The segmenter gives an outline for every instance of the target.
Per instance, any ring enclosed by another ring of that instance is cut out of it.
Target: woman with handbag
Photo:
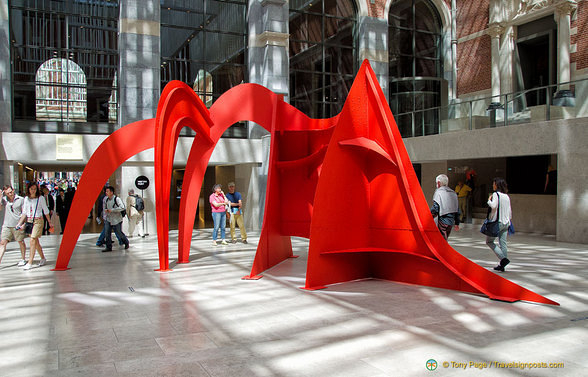
[[[510,199],[507,194],[508,190],[506,181],[502,178],[498,177],[493,179],[493,193],[490,195],[487,203],[491,210],[488,217],[490,221],[498,221],[499,228],[497,237],[486,236],[486,243],[499,259],[500,263],[493,269],[504,273],[506,265],[511,262],[507,257],[508,248],[507,247],[507,237],[508,231],[512,217],[512,213]],[[495,238],[499,238],[499,246],[495,244]]]
[[[32,182],[27,185],[26,196],[24,200],[23,208],[21,217],[15,229],[20,229],[26,220],[25,233],[29,234],[31,238],[30,245],[30,254],[28,263],[24,266],[23,270],[29,270],[32,266],[36,250],[41,258],[39,262],[39,266],[43,266],[46,262],[46,260],[41,246],[39,240],[42,234],[44,225],[43,216],[50,222],[49,212],[46,202],[36,182]],[[50,223],[49,232],[54,233],[53,225]]]

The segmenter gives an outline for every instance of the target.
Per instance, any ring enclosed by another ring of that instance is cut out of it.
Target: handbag
[[[39,202],[39,198],[38,198],[34,213],[33,218],[33,222],[26,222],[24,229],[25,234],[30,235],[31,235],[33,230],[34,224],[34,220],[36,215],[36,211],[38,207]]]
[[[500,196],[497,192],[498,202],[496,221],[490,221],[488,217],[492,209],[488,208],[487,216],[481,227],[480,232],[490,237],[497,237],[499,233],[499,218],[500,202]]]
[[[515,229],[512,223],[512,221],[511,221],[509,226],[508,229],[508,234],[511,235],[515,234]]]

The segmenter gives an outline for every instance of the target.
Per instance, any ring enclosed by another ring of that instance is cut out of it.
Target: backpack
[[[127,209],[124,209],[120,212],[122,217],[125,217],[127,215],[126,210]],[[114,196],[114,206],[119,207],[117,203],[117,198],[118,197]]]
[[[137,195],[134,196],[136,200],[135,203],[135,207],[137,211],[143,211],[145,207],[143,199]]]

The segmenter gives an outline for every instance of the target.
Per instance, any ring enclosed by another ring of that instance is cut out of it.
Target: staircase
[[[482,224],[487,214],[487,207],[474,207],[472,213],[472,224]]]

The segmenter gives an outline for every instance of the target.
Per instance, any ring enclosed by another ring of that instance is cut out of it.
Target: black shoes
[[[505,271],[505,267],[510,263],[510,260],[507,258],[502,258],[500,262],[495,268],[494,266],[494,270],[498,271],[503,272]]]
[[[500,262],[500,266],[504,267],[503,268],[507,266],[510,262],[511,261],[507,258],[503,258]]]
[[[105,248],[107,249],[103,249],[102,252],[111,252],[112,250],[112,248]]]
[[[128,241],[125,245],[124,249],[127,250],[125,249],[129,249],[129,244]]]

